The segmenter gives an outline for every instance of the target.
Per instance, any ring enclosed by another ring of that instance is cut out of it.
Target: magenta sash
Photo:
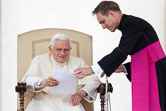
[[[165,57],[164,53],[158,40],[157,42],[156,42],[152,44],[140,51],[133,55],[132,54],[131,61],[131,72],[132,90],[132,111],[161,111],[159,100],[159,96],[158,87],[157,77],[155,65],[155,62],[164,57]]]

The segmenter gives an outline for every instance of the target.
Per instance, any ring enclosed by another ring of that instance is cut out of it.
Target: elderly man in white
[[[75,94],[74,95],[68,94],[54,94],[50,93],[50,88],[55,86],[56,87],[59,83],[57,79],[53,77],[54,69],[59,69],[62,71],[69,72],[73,73],[74,69],[78,68],[79,67],[87,67],[87,65],[84,61],[83,59],[76,57],[70,56],[71,45],[71,41],[70,40],[65,34],[59,33],[55,35],[54,35],[50,42],[50,46],[49,47],[50,53],[43,54],[35,57],[33,59],[30,66],[22,80],[26,82],[28,87],[28,93],[32,98],[32,100],[28,105],[25,111],[86,111],[83,107],[80,102],[83,98],[89,102],[93,102],[96,98],[97,92],[96,90],[100,83],[100,82],[99,78],[95,75],[89,76],[83,79],[78,80],[77,83],[77,90]]]

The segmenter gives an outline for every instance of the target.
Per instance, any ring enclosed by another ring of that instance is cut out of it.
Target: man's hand
[[[118,73],[125,72],[125,69],[123,65],[122,64],[113,72]]]
[[[49,86],[50,87],[57,86],[59,84],[58,80],[52,77],[48,77],[47,79],[42,80],[41,84],[40,85],[40,86],[45,87]]]
[[[93,73],[90,67],[86,68],[78,68],[74,70],[74,73],[76,77],[77,78],[81,79],[85,77],[86,76],[92,75]]]
[[[73,95],[72,96],[69,102],[74,106],[78,105],[84,96],[86,96],[86,92],[85,92],[81,90],[81,91]]]

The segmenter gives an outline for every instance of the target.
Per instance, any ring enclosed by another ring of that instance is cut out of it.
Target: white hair
[[[50,45],[52,49],[53,48],[55,44],[56,40],[68,40],[69,41],[69,45],[71,49],[72,48],[72,44],[71,41],[68,36],[62,33],[58,33],[54,35],[50,41]]]

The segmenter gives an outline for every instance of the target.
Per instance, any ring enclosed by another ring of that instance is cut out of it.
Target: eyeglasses
[[[71,50],[67,48],[67,49],[56,48],[55,50],[57,50],[55,51],[59,53],[62,52],[63,49],[64,53],[67,53]]]

